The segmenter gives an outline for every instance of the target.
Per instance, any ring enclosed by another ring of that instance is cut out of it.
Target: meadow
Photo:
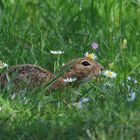
[[[140,0],[62,0],[0,0],[0,60],[8,65],[8,67],[18,64],[36,64],[53,72],[57,72],[61,65],[72,59],[84,56],[85,52],[94,53],[98,56],[97,61],[101,63],[106,70],[111,70],[117,74],[116,78],[112,78],[102,75],[96,79],[83,84],[78,88],[67,88],[61,92],[59,91],[53,93],[46,97],[41,90],[34,92],[20,95],[15,98],[10,96],[8,90],[0,89],[0,140],[10,140],[14,139],[25,140],[25,139],[32,140],[66,140],[110,140],[133,140],[140,139],[140,52]],[[64,51],[64,54],[56,55],[49,52],[52,51]],[[98,49],[94,49],[91,45],[94,43],[98,44]],[[8,68],[0,68],[0,74]]]

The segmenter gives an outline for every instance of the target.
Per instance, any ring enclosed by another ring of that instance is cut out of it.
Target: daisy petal
[[[64,54],[64,51],[52,51],[51,49],[50,53],[53,54],[57,55],[62,54]]]
[[[63,82],[69,83],[73,82],[77,80],[77,78],[67,78],[62,80],[65,81]]]
[[[0,62],[0,68],[8,67],[8,64],[4,63],[1,61]]]
[[[135,100],[136,94],[135,92],[131,92],[128,98],[127,97],[127,101],[131,101]]]

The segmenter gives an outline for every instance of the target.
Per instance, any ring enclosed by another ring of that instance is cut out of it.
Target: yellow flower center
[[[88,56],[86,56],[90,59],[93,59],[93,55],[92,54],[88,54]]]
[[[112,72],[108,72],[108,76],[111,77],[112,77],[113,73],[112,75]]]

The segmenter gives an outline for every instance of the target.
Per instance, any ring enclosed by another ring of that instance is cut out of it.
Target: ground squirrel
[[[42,85],[49,85],[47,89],[47,90],[51,91],[59,89],[66,86],[70,84],[70,82],[68,82],[64,79],[72,78],[76,78],[75,79],[74,83],[79,83],[87,81],[94,77],[98,76],[101,72],[103,69],[103,68],[100,64],[93,60],[86,57],[84,57],[80,58],[74,59],[66,64],[61,68],[60,75],[57,75],[53,74],[47,70],[35,65],[29,64],[24,64],[12,66],[12,67],[0,75],[0,80],[1,88],[5,87],[9,85],[9,83],[16,89],[24,89],[25,87],[34,88],[38,87]]]

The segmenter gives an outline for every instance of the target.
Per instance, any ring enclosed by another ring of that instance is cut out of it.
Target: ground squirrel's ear
[[[90,62],[86,61],[84,61],[81,63],[83,66],[87,66],[91,65]]]

